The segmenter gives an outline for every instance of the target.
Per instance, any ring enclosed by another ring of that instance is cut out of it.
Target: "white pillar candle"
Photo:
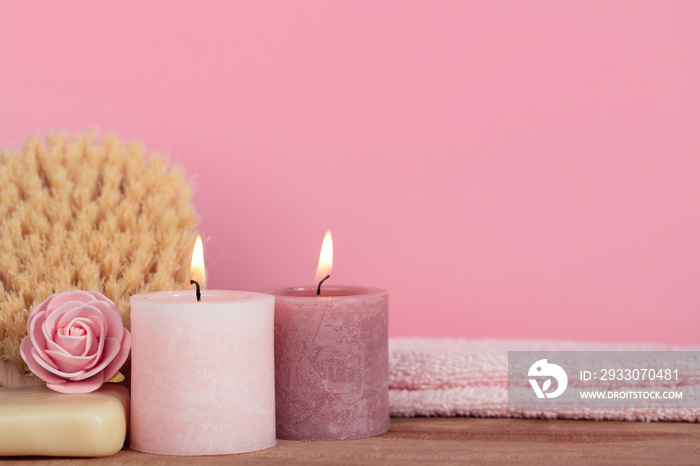
[[[130,437],[130,448],[151,453],[177,455],[211,455],[249,452],[275,446],[275,402],[273,333],[274,317],[274,297],[260,293],[229,291],[203,290],[199,303],[193,290],[149,293],[131,296],[132,368],[132,399]]]

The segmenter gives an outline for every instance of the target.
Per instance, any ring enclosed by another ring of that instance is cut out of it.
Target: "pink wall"
[[[240,289],[312,283],[324,230],[332,228],[337,251],[332,283],[381,286],[391,290],[391,334],[700,342],[700,1],[477,1],[117,2],[0,2],[0,146],[19,145],[27,135],[62,127],[74,131],[91,126],[144,140],[150,148],[167,151],[195,177],[212,287]]]

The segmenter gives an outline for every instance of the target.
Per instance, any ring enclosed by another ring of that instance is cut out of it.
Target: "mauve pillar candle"
[[[277,437],[281,439],[300,440],[344,440],[374,436],[387,432],[390,424],[388,397],[388,292],[374,288],[323,285],[321,297],[316,295],[317,287],[281,288],[269,288],[261,291],[275,296],[275,372]]]

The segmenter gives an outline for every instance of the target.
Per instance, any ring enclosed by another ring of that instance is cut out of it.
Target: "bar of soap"
[[[126,436],[129,393],[125,387],[112,384],[105,384],[95,392],[84,394],[65,394],[55,392],[45,387],[17,388],[0,388],[0,456],[52,456],[97,457],[106,456],[116,453],[123,447]]]

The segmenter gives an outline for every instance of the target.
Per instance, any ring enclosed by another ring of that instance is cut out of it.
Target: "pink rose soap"
[[[20,346],[21,355],[31,371],[45,382],[48,388],[63,393],[87,393],[95,390],[115,376],[126,360],[130,351],[131,339],[129,332],[124,328],[120,312],[113,302],[97,291],[72,291],[52,295],[32,310],[27,323],[28,336],[23,339]]]

